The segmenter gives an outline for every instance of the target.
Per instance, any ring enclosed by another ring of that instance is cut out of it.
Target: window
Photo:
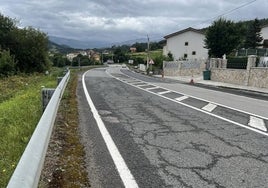
[[[185,46],[188,46],[188,42],[185,42]]]
[[[196,51],[192,51],[192,55],[196,55]]]
[[[186,54],[184,54],[184,59],[186,59],[188,55]]]

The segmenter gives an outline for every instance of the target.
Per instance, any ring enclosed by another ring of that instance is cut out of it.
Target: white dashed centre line
[[[267,128],[266,127],[263,119],[252,116],[250,116],[250,120],[248,124],[250,126],[264,131],[267,132]]]

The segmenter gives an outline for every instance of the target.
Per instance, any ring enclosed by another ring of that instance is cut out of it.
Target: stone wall
[[[188,76],[197,75],[201,75],[202,73],[205,69],[205,60],[190,60],[186,61],[178,61],[168,62],[164,61],[163,63],[163,67],[164,75],[167,76]]]
[[[268,88],[268,67],[256,67],[256,56],[249,56],[248,59],[247,65],[247,69],[231,69],[212,67],[211,70],[211,80],[214,81],[228,83],[249,86],[263,88]]]
[[[250,72],[248,85],[250,86],[262,88],[268,88],[268,67],[264,68],[251,68]]]
[[[244,85],[244,83],[247,78],[247,72],[246,70],[236,69],[224,69],[212,68],[211,71],[211,80],[214,81],[228,83],[242,85]]]

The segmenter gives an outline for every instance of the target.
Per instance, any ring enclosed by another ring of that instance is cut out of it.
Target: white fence
[[[45,158],[48,145],[57,113],[61,98],[67,85],[70,75],[69,71],[63,78],[56,89],[41,118],[27,146],[13,174],[11,178],[7,187],[10,188],[34,188],[38,186],[40,176]]]

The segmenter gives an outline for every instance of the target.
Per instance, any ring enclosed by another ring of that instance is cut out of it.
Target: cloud
[[[257,0],[254,2],[243,0],[201,0],[146,0],[142,1],[138,0],[79,0],[74,1],[56,0],[12,0],[6,1],[2,0],[0,10],[5,15],[20,20],[20,26],[32,26],[45,32],[49,35],[74,39],[85,40],[93,40],[105,41],[108,43],[118,42],[126,40],[132,40],[136,38],[146,38],[146,35],[162,37],[167,34],[189,27],[195,27],[200,28],[209,25],[217,16],[222,15],[229,19],[237,21],[257,18],[267,18],[268,14],[266,8],[268,5],[268,0]],[[246,3],[250,3],[249,5],[240,8],[228,14],[225,13]]]

